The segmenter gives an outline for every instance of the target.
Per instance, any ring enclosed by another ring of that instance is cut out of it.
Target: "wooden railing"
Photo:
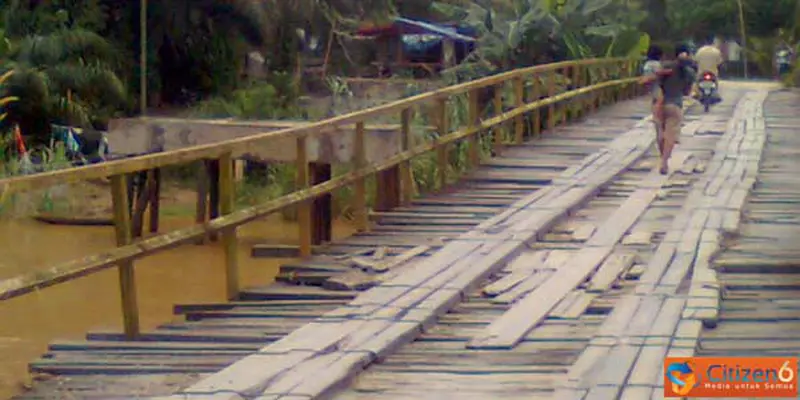
[[[637,95],[636,73],[639,61],[627,59],[587,59],[524,68],[436,90],[383,105],[295,128],[271,132],[223,142],[92,165],[0,180],[0,201],[10,194],[105,177],[110,177],[117,247],[109,251],[0,282],[0,300],[12,298],[38,289],[65,282],[117,265],[119,270],[124,328],[127,337],[134,338],[139,334],[139,319],[134,276],[134,260],[201,239],[212,233],[221,232],[225,257],[227,296],[232,299],[238,295],[237,227],[294,205],[298,206],[299,246],[301,256],[311,255],[312,200],[348,185],[354,185],[355,224],[360,231],[369,229],[365,179],[379,173],[380,196],[391,197],[389,203],[401,204],[409,202],[413,196],[413,180],[410,163],[412,158],[435,150],[438,167],[436,179],[442,187],[448,180],[448,147],[462,139],[468,144],[467,169],[476,167],[480,162],[482,141],[490,136],[493,153],[498,154],[506,144],[521,144],[526,136],[535,135],[572,117],[579,117],[603,104]],[[220,217],[204,223],[136,241],[132,240],[127,181],[132,174],[202,160],[219,160],[220,169],[219,178]],[[288,137],[296,142],[297,191],[242,210],[234,210],[235,191],[232,155],[246,150],[250,146]],[[352,170],[323,183],[311,185],[309,175],[307,140],[322,129],[355,124]],[[365,124],[369,119],[399,113],[401,151],[380,162],[367,164],[365,154]],[[416,140],[412,133],[411,113],[420,107],[433,107],[438,135],[430,140]],[[453,132],[449,126],[448,107],[457,96],[467,96],[467,124]],[[489,115],[482,114],[481,103],[494,111]]]

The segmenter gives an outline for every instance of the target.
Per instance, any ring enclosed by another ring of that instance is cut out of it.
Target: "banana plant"
[[[3,110],[9,104],[18,100],[18,97],[14,96],[4,96],[0,98],[0,110]],[[13,75],[14,71],[10,70],[3,74],[0,78],[0,88],[3,88],[10,77]],[[5,120],[7,116],[7,112],[2,112],[0,115],[0,123]]]

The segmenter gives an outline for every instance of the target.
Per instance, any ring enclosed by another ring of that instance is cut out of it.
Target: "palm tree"
[[[127,98],[125,87],[114,71],[117,61],[115,49],[104,38],[92,32],[64,27],[50,34],[26,36],[12,47],[9,59],[0,66],[1,71],[14,71],[3,90],[7,95],[17,96],[20,100],[8,107],[8,117],[5,123],[18,124],[25,136],[33,136],[35,142],[48,141],[51,123],[65,124],[88,127],[125,105]]]
[[[8,105],[18,100],[18,98],[14,96],[4,96],[0,98],[0,110],[2,110]],[[8,71],[1,76],[0,77],[0,88],[4,87],[8,79],[12,76],[14,71]],[[7,116],[7,112],[2,112],[0,115],[0,123],[5,120]]]

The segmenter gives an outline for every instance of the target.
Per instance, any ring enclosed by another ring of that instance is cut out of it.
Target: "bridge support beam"
[[[143,236],[144,226],[144,215],[149,208],[149,231],[152,233],[157,233],[159,228],[160,182],[160,169],[154,169],[127,175],[126,179],[127,195],[127,206],[131,221],[132,238],[138,238]]]
[[[401,195],[400,184],[401,176],[399,167],[395,166],[386,170],[382,171],[377,174],[376,184],[375,211],[381,212],[388,211],[401,205]]]
[[[311,211],[311,242],[312,246],[321,244],[332,240],[332,209],[333,203],[331,194],[326,194],[314,199]],[[332,178],[332,168],[331,164],[319,163],[309,163],[310,177],[312,186],[324,183]]]

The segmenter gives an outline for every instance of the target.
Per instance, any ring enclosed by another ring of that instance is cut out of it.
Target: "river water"
[[[54,340],[81,340],[88,329],[121,329],[122,324],[116,267],[95,274],[6,301],[0,301],[0,399],[10,398],[28,382],[27,364],[46,352],[48,343]],[[142,327],[149,329],[178,317],[172,315],[172,304],[225,300],[223,251],[217,243],[202,246],[188,245],[151,256],[136,262],[136,280]],[[0,280],[42,269],[49,265],[97,253],[114,246],[113,227],[80,227],[48,225],[28,219],[0,220]],[[276,216],[248,224],[239,230],[240,273],[243,286],[268,284],[273,280],[280,264],[291,260],[250,258],[250,249],[253,243],[296,243],[297,226]],[[163,217],[161,224],[162,232],[191,225],[192,221],[181,217]],[[344,222],[334,224],[334,237],[343,237],[353,232]]]

